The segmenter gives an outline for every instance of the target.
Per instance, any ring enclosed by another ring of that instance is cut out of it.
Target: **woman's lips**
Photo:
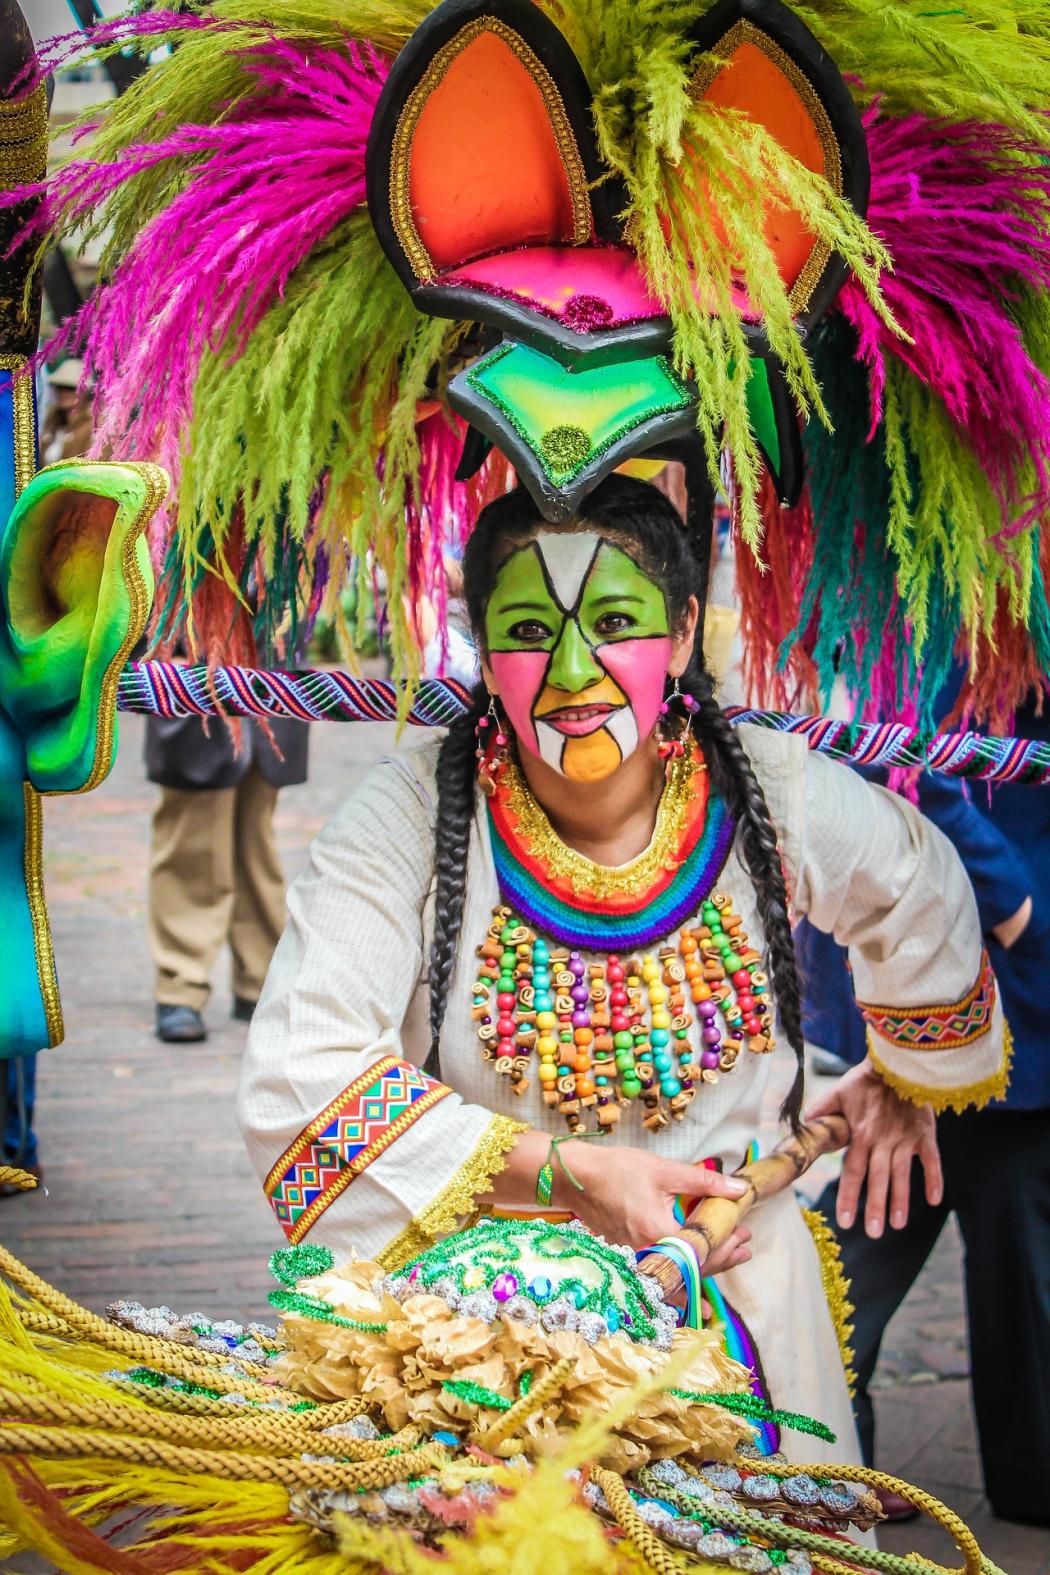
[[[595,703],[582,706],[570,706],[547,712],[536,718],[537,722],[548,724],[561,733],[570,736],[585,736],[603,727],[612,715],[623,708],[605,703]]]

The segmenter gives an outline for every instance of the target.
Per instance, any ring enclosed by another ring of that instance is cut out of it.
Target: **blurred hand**
[[[1005,949],[1009,949],[1021,938],[1031,919],[1033,908],[1032,896],[1028,896],[1017,911],[1012,916],[993,927],[992,933]]]
[[[907,1223],[913,1159],[918,1158],[923,1166],[926,1198],[931,1205],[939,1204],[943,1195],[943,1178],[936,1138],[935,1114],[930,1107],[920,1107],[900,1098],[879,1076],[867,1060],[849,1071],[806,1112],[806,1119],[833,1114],[844,1115],[852,1133],[841,1172],[836,1218],[843,1230],[853,1225],[862,1188],[866,1179],[865,1230],[873,1239],[881,1236],[885,1227],[888,1198],[890,1223],[897,1230]]]

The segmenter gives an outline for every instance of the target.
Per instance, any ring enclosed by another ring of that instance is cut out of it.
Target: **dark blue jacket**
[[[1014,1041],[1013,1067],[1006,1099],[995,1108],[1030,1109],[1050,1107],[1050,1026],[1045,1015],[1050,957],[1050,787],[1004,786],[989,791],[982,783],[965,786],[957,780],[927,772],[919,781],[919,807],[950,839],[958,851],[973,886],[988,949]],[[804,994],[805,1038],[856,1064],[866,1056],[864,1023],[854,1001],[845,950],[803,920],[796,933]],[[1014,914],[1031,895],[1034,911],[1025,932],[1008,951],[991,934],[992,928]],[[1028,708],[1018,715],[1017,735],[1050,742],[1050,716],[1039,718]]]

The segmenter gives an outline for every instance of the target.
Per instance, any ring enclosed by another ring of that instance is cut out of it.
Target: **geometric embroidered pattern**
[[[452,1091],[417,1068],[388,1056],[373,1064],[308,1124],[271,1169],[263,1188],[291,1244],[297,1244],[332,1201],[420,1116]]]
[[[857,1003],[872,1032],[892,1044],[904,1050],[947,1050],[965,1046],[988,1031],[996,998],[996,985],[987,952],[983,950],[977,982],[960,1002],[944,1006],[919,1006],[901,1009]]]

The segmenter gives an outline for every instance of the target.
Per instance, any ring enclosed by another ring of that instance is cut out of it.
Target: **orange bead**
[[[693,984],[691,992],[693,1002],[697,1003],[710,998],[711,992],[708,986],[701,981]]]
[[[685,965],[686,978],[693,979],[702,974],[702,964],[694,957],[689,959]]]
[[[586,1055],[578,1055],[575,1059],[573,1065],[577,1073],[586,1073],[591,1069],[592,1063],[591,1058]]]
[[[591,1079],[584,1077],[578,1077],[576,1083],[576,1091],[578,1096],[582,1098],[588,1097],[594,1093],[595,1089],[595,1085]]]
[[[579,1027],[574,1030],[574,1042],[578,1045],[590,1045],[594,1038],[593,1030],[589,1027]]]
[[[684,956],[695,953],[698,947],[698,943],[695,937],[690,933],[686,932],[682,934],[680,941],[680,950]]]

